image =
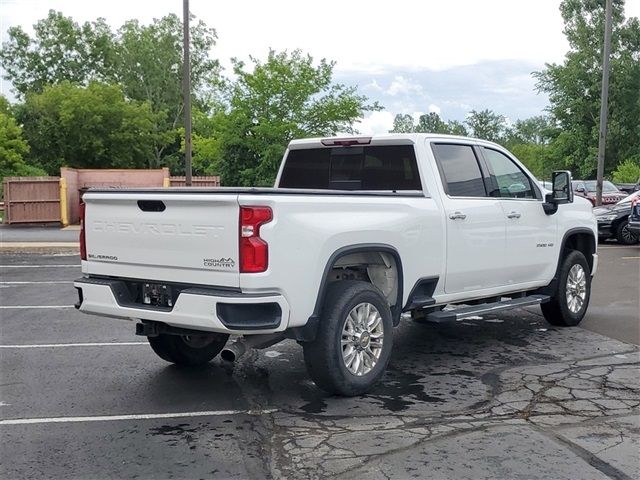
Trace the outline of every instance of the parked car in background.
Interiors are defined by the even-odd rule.
[[[640,194],[636,194],[632,199],[631,211],[628,222],[628,230],[632,233],[638,235],[640,238]]]
[[[634,218],[638,215],[636,212],[637,206],[640,199],[640,192],[635,192],[614,205],[604,206],[594,208],[594,214],[598,223],[598,232],[600,240],[605,240],[611,238],[615,238],[620,244],[630,245],[638,243],[640,237],[640,233],[634,229],[634,225],[629,226],[629,220],[632,209],[632,205],[634,205]]]
[[[572,182],[573,189],[576,196],[580,196],[589,200],[594,207],[596,204],[596,180],[576,180]],[[621,191],[612,183],[608,181],[603,181],[602,200],[602,205],[609,205],[614,204],[625,198],[627,194]]]
[[[636,191],[640,191],[640,178],[635,184],[631,183],[622,183],[616,184],[616,187],[620,190],[629,194],[630,194]]]

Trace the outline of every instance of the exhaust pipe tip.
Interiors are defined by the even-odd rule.
[[[247,337],[243,337],[224,347],[220,354],[220,357],[223,361],[231,363],[236,361],[250,349],[255,348],[259,349],[266,348],[279,342],[285,338],[283,334],[279,333],[280,334],[255,335]]]
[[[232,363],[241,357],[246,351],[246,347],[242,341],[237,341],[225,347],[220,354],[221,360]]]
[[[225,349],[227,348],[223,349],[220,355],[221,359],[226,362],[233,363],[237,358],[237,354],[230,349]]]

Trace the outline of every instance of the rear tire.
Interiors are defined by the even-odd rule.
[[[565,256],[560,268],[556,290],[549,302],[541,305],[541,309],[545,319],[551,324],[557,326],[575,326],[579,324],[585,315],[590,298],[591,282],[591,276],[589,267],[585,257],[580,251],[572,250]]]
[[[393,323],[389,306],[385,298],[377,288],[369,283],[360,281],[339,281],[330,285],[324,302],[316,339],[312,342],[303,343],[304,357],[308,373],[317,386],[330,393],[346,396],[360,395],[368,391],[383,375],[391,355],[393,339]]]
[[[625,219],[617,225],[615,235],[616,238],[619,243],[625,245],[632,245],[638,243],[639,235],[633,232],[628,229],[628,219]]]
[[[185,366],[194,366],[206,364],[220,353],[226,344],[229,336],[225,334],[214,333],[210,334],[203,333],[194,335],[176,335],[160,334],[154,337],[147,337],[153,351],[161,358],[168,362]]]

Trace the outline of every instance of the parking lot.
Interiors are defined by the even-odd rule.
[[[133,322],[83,315],[72,308],[77,297],[71,281],[80,276],[79,259],[76,254],[3,253],[0,261],[1,331],[0,362],[1,381],[0,408],[2,440],[0,474],[1,478],[382,478],[477,478],[640,479],[640,388],[639,319],[640,246],[623,247],[611,243],[600,247],[600,270],[595,280],[591,308],[581,327],[561,329],[548,325],[535,307],[443,325],[416,324],[407,319],[396,332],[394,353],[385,379],[370,394],[359,398],[335,398],[322,393],[306,376],[300,347],[292,340],[247,355],[232,367],[215,360],[204,369],[186,370],[165,363],[154,354],[143,337],[135,337]]]

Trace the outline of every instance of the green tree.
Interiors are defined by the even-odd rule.
[[[394,118],[393,127],[389,133],[413,133],[415,130],[414,121],[412,116],[408,114],[397,114]]]
[[[22,130],[13,117],[11,117],[7,111],[3,109],[0,113],[0,180],[6,176],[22,176],[45,175],[47,174],[42,170],[27,164],[23,158],[29,153],[29,146],[22,136]],[[5,97],[0,97],[2,101]]]
[[[447,125],[448,133],[453,135],[464,136],[468,136],[469,134],[466,128],[463,123],[454,120],[446,121]]]
[[[488,109],[480,111],[472,110],[468,115],[465,123],[469,128],[473,137],[482,139],[498,143],[502,142],[507,129],[505,117]]]
[[[539,115],[522,120],[518,120],[510,127],[506,129],[504,141],[507,147],[517,144],[523,144],[546,145],[557,135],[557,128],[550,117],[546,115]]]
[[[129,20],[118,30],[115,49],[115,72],[113,80],[122,85],[125,95],[129,98],[149,103],[155,115],[155,129],[160,134],[154,144],[155,166],[167,164],[167,158],[176,154],[180,145],[180,128],[183,122],[182,71],[182,22],[176,15],[172,14],[155,20],[149,25],[142,25],[136,20]],[[207,27],[202,21],[191,21],[190,33],[191,86],[194,105],[202,109],[207,108],[204,101],[213,87],[214,91],[220,87],[219,66],[217,61],[210,58],[209,53],[215,44],[216,38],[215,30]]]
[[[55,85],[65,81],[85,87],[91,81],[120,84],[126,98],[149,103],[152,109],[155,132],[153,146],[154,160],[148,163],[152,166],[171,166],[179,170],[180,128],[183,118],[182,77],[182,21],[175,15],[171,14],[144,25],[135,20],[127,21],[114,33],[102,18],[81,25],[60,13],[52,10],[45,19],[40,20],[34,27],[32,38],[20,26],[9,29],[8,38],[0,52],[0,58],[6,71],[5,78],[11,81],[20,98],[24,98],[28,93],[40,93],[48,85]],[[190,32],[192,99],[195,106],[204,110],[217,100],[221,84],[218,61],[209,57],[216,40],[215,31],[193,17]]]
[[[620,163],[612,175],[613,181],[617,183],[634,183],[640,181],[640,154],[635,156],[635,158],[630,158]]]
[[[222,180],[225,185],[272,185],[281,159],[289,140],[300,137],[333,135],[339,133],[355,133],[354,123],[366,112],[381,109],[377,104],[368,104],[366,97],[358,94],[356,88],[334,83],[332,79],[334,63],[323,59],[315,65],[312,57],[297,50],[290,53],[270,51],[266,61],[262,62],[252,57],[250,69],[241,61],[233,59],[233,69],[236,79],[229,89],[229,113],[221,126],[222,140]]]
[[[25,103],[19,108],[19,118],[24,126],[24,135],[31,147],[30,159],[32,163],[42,168],[52,175],[58,174],[60,166],[83,168],[140,168],[154,166],[153,147],[156,135],[154,114],[148,104],[127,100],[118,86],[90,82],[87,87],[80,87],[67,82],[45,87],[42,93],[27,94]]]
[[[93,22],[87,22],[81,25],[59,12],[50,10],[48,16],[35,24],[33,39],[19,26],[9,28],[7,40],[0,51],[0,59],[6,72],[5,78],[11,81],[14,88],[21,98],[29,92],[41,92],[46,85],[58,83],[64,81],[85,85],[91,80],[104,80],[110,78],[113,71],[113,33],[102,17]]]
[[[467,136],[467,131],[463,124],[457,121],[444,121],[435,111],[430,113],[421,115],[418,120],[417,124],[414,124],[413,116],[406,114],[397,114],[394,119],[393,129],[388,133],[436,133],[458,135],[463,136]]]
[[[550,96],[550,112],[560,128],[559,132],[553,143],[557,154],[575,174],[586,177],[595,176],[597,154],[602,70],[601,66],[604,31],[604,12],[605,0],[564,0],[560,7],[565,26],[564,31],[570,46],[562,64],[547,64],[543,71],[535,73],[538,89]],[[624,159],[636,153],[640,142],[640,43],[640,23],[637,18],[624,19],[624,0],[613,0],[613,23],[609,95],[609,126],[606,141],[605,172],[611,172]]]
[[[446,123],[442,120],[438,114],[434,112],[429,112],[431,113],[421,115],[418,120],[418,122],[415,127],[414,131],[422,133],[449,133],[448,127]]]
[[[222,167],[223,141],[222,130],[227,119],[226,114],[221,108],[209,115],[195,108],[193,114],[192,153],[192,167],[194,175],[219,175]],[[184,134],[181,147],[181,152],[184,153]]]
[[[10,114],[11,112],[11,106],[9,102],[5,96],[0,94],[0,111],[1,113]]]

